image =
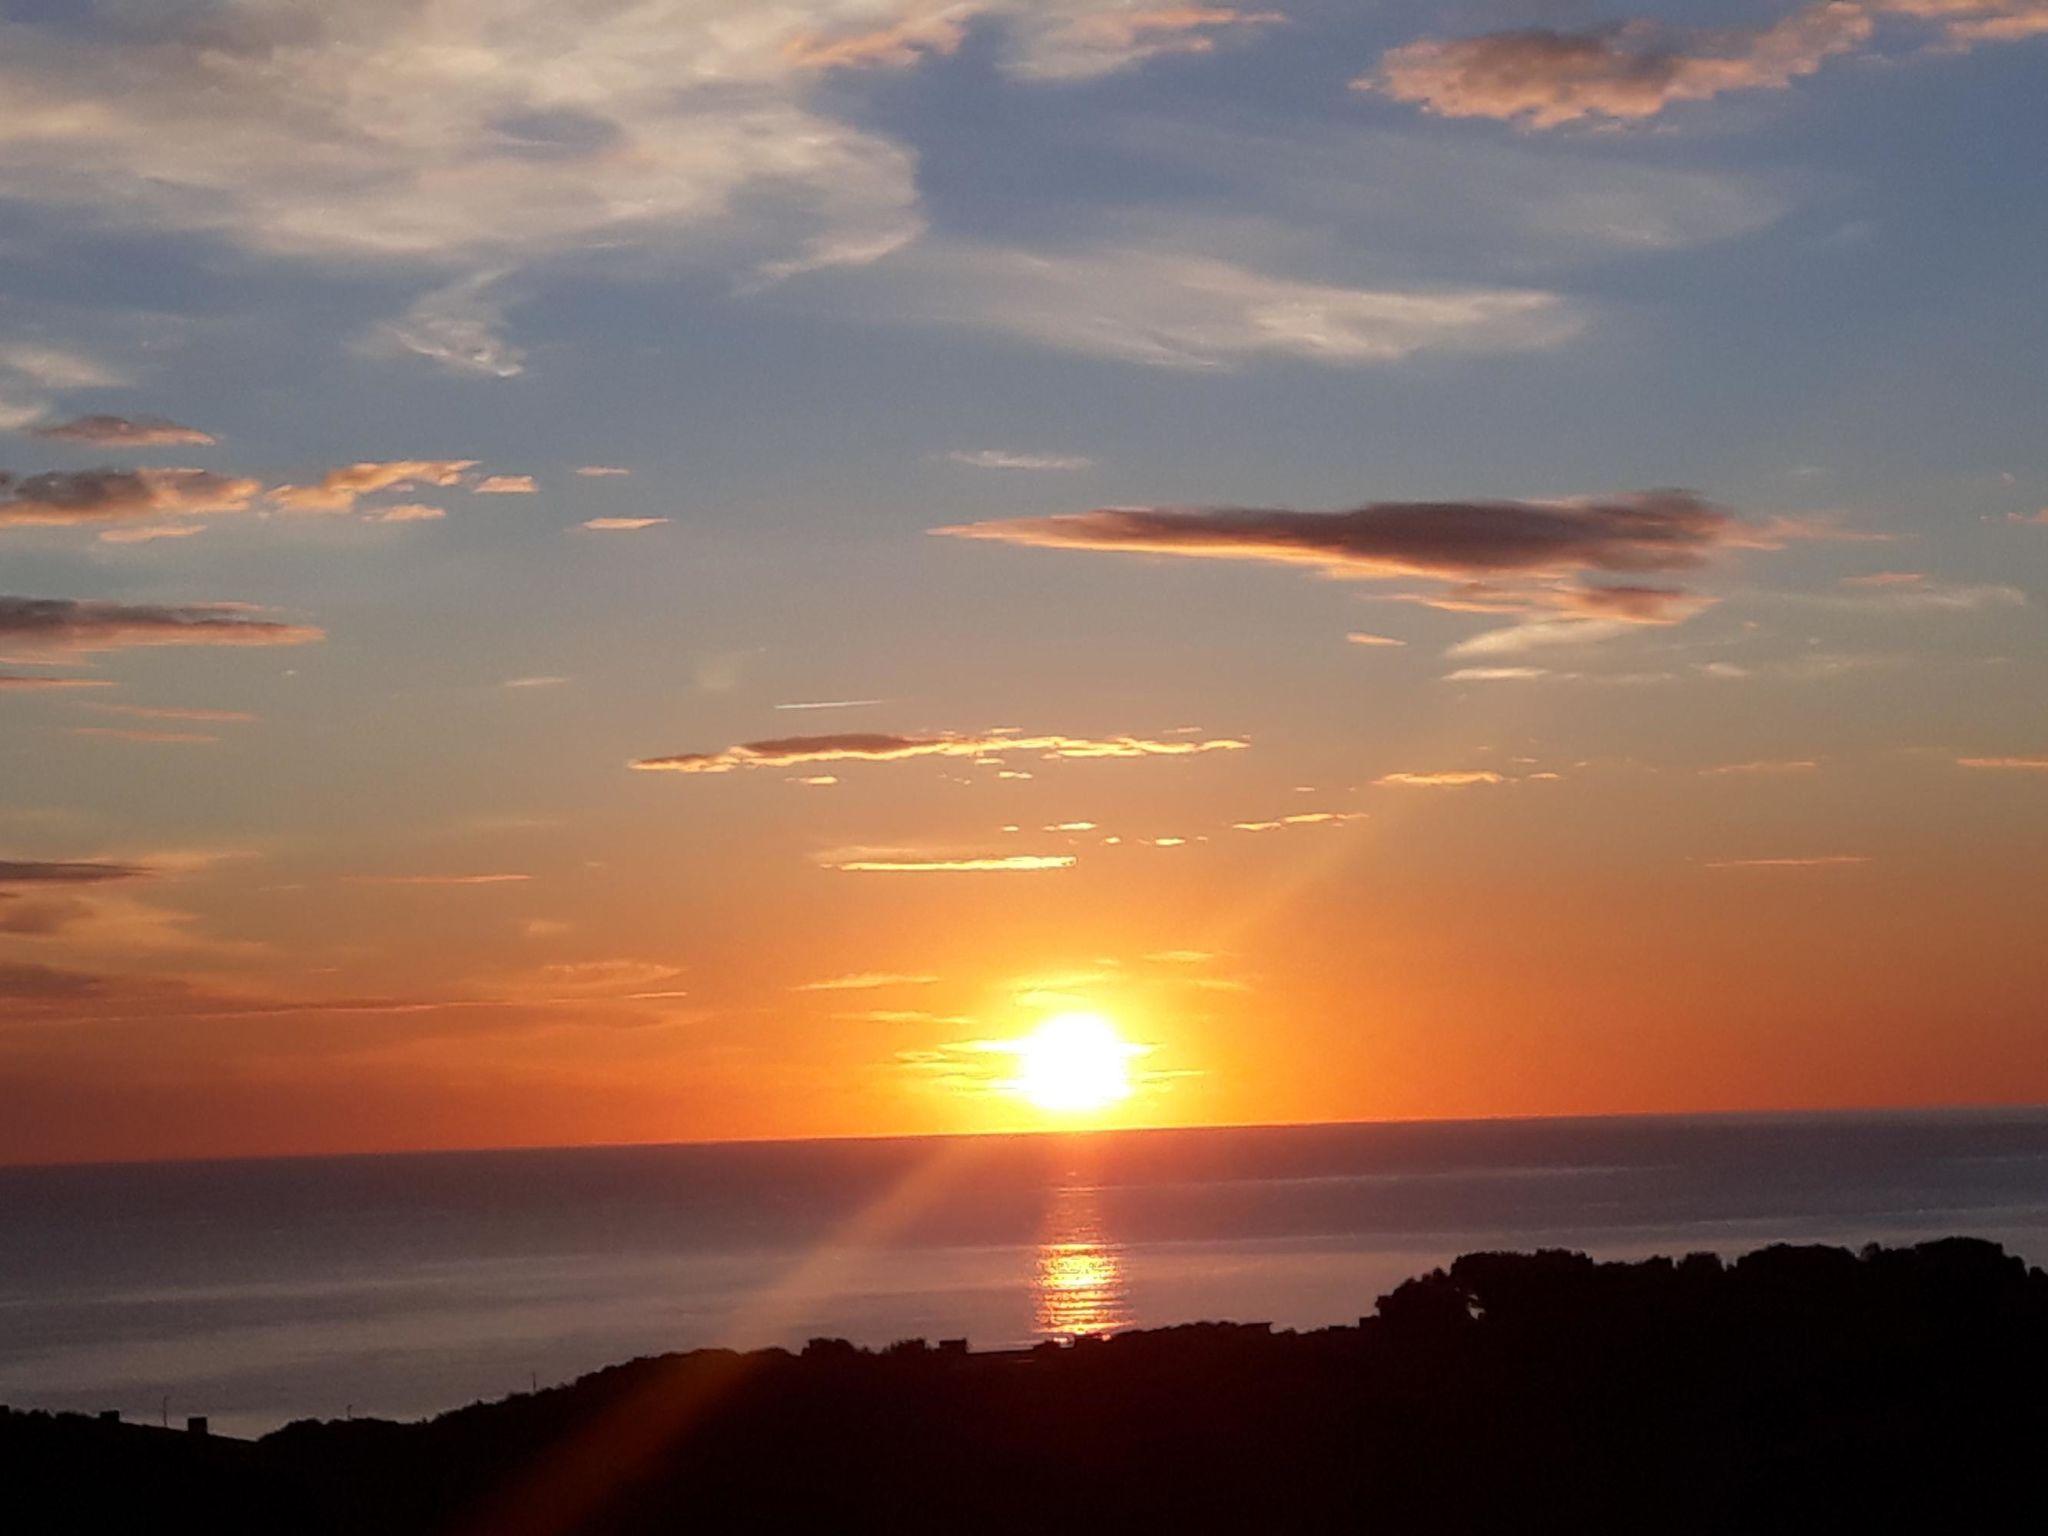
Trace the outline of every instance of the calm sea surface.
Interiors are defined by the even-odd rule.
[[[2048,1110],[1867,1117],[1724,1117],[1411,1124],[929,1140],[659,1147],[0,1170],[0,1403],[210,1417],[220,1431],[255,1434],[298,1416],[415,1416],[564,1379],[636,1355],[707,1345],[967,1336],[977,1348],[1019,1344],[1050,1335],[1217,1317],[1305,1326],[1352,1321],[1398,1280],[1478,1247],[1568,1246],[1611,1257],[1712,1248],[1728,1255],[1769,1241],[1892,1242],[1960,1232],[1993,1237],[2033,1262],[2048,1264]]]

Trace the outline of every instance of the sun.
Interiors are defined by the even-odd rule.
[[[1044,1020],[1032,1033],[1015,1042],[1019,1070],[1013,1086],[1021,1098],[1046,1111],[1067,1113],[1100,1110],[1127,1099],[1132,1093],[1130,1060],[1145,1049],[1125,1041],[1105,1016],[1090,1012],[1065,1012]]]

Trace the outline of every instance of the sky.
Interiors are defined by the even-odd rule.
[[[1016,1042],[1050,1017],[1101,1014],[1129,1044],[1131,1093],[1086,1123],[1142,1125],[2034,1102],[2048,1099],[2040,872],[2048,866],[2048,327],[2045,0],[1857,0],[1632,9],[1632,0],[1178,6],[1142,0],[12,0],[0,30],[0,1162],[1006,1130],[1074,1123],[1018,1095]]]

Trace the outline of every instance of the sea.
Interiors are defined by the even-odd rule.
[[[646,1146],[0,1169],[0,1403],[171,1422],[205,1414],[216,1432],[256,1436],[297,1418],[416,1417],[561,1382],[625,1358],[700,1347],[965,1338],[976,1349],[1211,1318],[1302,1328],[1353,1322],[1399,1281],[1477,1249],[1571,1248],[1609,1259],[1710,1250],[1730,1257],[1769,1243],[1903,1243],[1959,1233],[1994,1239],[2032,1263],[2048,1264],[2048,1109],[1921,1113],[1504,1120],[904,1139]]]

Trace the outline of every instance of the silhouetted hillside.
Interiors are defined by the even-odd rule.
[[[1200,1324],[996,1355],[906,1343],[876,1353],[819,1340],[800,1353],[707,1351],[634,1361],[555,1389],[455,1411],[425,1423],[299,1422],[252,1444],[40,1414],[0,1413],[0,1466],[17,1531],[303,1533],[313,1536],[684,1532],[1411,1531],[1436,1533],[1977,1531],[2040,1528],[2048,1425],[2048,1277],[1987,1242],[1956,1238],[1900,1250],[1771,1247],[1725,1265],[1714,1256],[1599,1265],[1576,1253],[1476,1254],[1399,1287],[1357,1326],[1287,1334],[1252,1325]]]

